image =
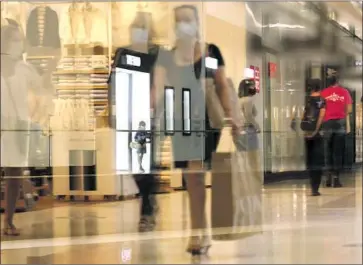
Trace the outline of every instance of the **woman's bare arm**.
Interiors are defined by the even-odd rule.
[[[150,100],[151,108],[155,110],[157,106],[158,102],[159,102],[163,95],[164,89],[165,80],[166,76],[166,71],[164,67],[160,66],[156,66],[154,70],[154,75],[153,82],[151,90]]]
[[[319,116],[316,126],[314,134],[318,133],[320,129],[323,122],[324,117],[325,117],[326,110],[327,109],[324,108],[320,109]]]
[[[225,113],[225,117],[230,118],[232,117],[232,111],[231,100],[230,89],[229,89],[224,67],[222,66],[217,69],[217,70],[215,74],[215,80],[218,90],[217,88],[217,93],[221,102],[223,108]]]

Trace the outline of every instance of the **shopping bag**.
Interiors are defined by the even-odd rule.
[[[234,211],[232,173],[232,157],[235,150],[231,133],[233,131],[228,126],[222,129],[219,143],[216,152],[212,154],[212,185],[211,208],[211,223],[213,231],[213,239],[219,239],[221,231],[225,232],[233,226]]]
[[[133,149],[137,149],[141,148],[141,144],[140,144],[137,142],[131,142],[130,144],[130,148]]]
[[[232,240],[244,238],[261,232],[262,214],[262,205],[261,201],[262,183],[262,178],[254,171],[259,170],[258,166],[253,160],[257,160],[254,156],[258,152],[242,152],[235,150],[230,130],[223,130],[221,137],[220,144],[217,149],[212,158],[212,218],[213,240]]]
[[[258,234],[262,232],[262,186],[263,178],[258,151],[252,151],[240,152],[238,151],[233,154],[232,161],[233,165],[232,170],[233,196],[234,208],[234,215],[232,231],[228,239],[239,239]]]

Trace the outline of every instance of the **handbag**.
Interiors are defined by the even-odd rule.
[[[238,135],[234,137],[235,144],[238,151],[253,151],[258,150],[259,146],[258,139],[258,134],[254,127],[252,126],[248,126]]]
[[[258,134],[254,126],[249,124],[243,126],[243,128],[242,132],[238,135],[234,137],[234,140],[237,150],[241,152],[246,151],[253,151],[258,150],[259,147]],[[244,121],[246,120],[245,115],[243,111],[240,111],[241,114]]]

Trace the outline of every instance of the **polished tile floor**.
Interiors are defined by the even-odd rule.
[[[127,263],[131,264],[198,263],[208,264],[225,263],[230,264],[275,263],[362,264],[362,179],[360,171],[354,178],[346,178],[344,188],[338,189],[322,188],[322,197],[311,197],[307,182],[301,180],[272,184],[265,187],[263,195],[263,225],[261,234],[234,241],[214,241],[208,256],[192,259],[185,251],[189,229],[189,211],[187,194],[183,191],[157,196],[160,208],[157,227],[154,232],[144,233],[137,233],[138,213],[138,200],[90,204],[76,204],[16,215],[16,225],[22,229],[22,235],[17,238],[1,237],[1,264],[114,264]],[[208,191],[208,202],[210,205],[210,191]]]

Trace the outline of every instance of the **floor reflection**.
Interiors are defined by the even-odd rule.
[[[304,263],[355,263],[362,264],[362,187],[356,183],[361,183],[361,176],[355,179],[345,179],[346,186],[340,189],[322,188],[322,197],[311,197],[307,180],[276,183],[265,187],[263,197],[263,227],[258,231],[262,233],[236,240],[226,241],[213,241],[213,245],[208,256],[193,259],[185,252],[188,239],[189,215],[186,192],[158,195],[160,210],[156,230],[150,233],[137,233],[137,225],[139,216],[138,209],[139,204],[137,200],[86,205],[71,205],[16,215],[16,224],[23,230],[20,238],[1,238],[2,264],[158,264],[179,263],[206,264],[227,263],[231,264]],[[208,208],[210,208],[210,189],[208,195]]]

